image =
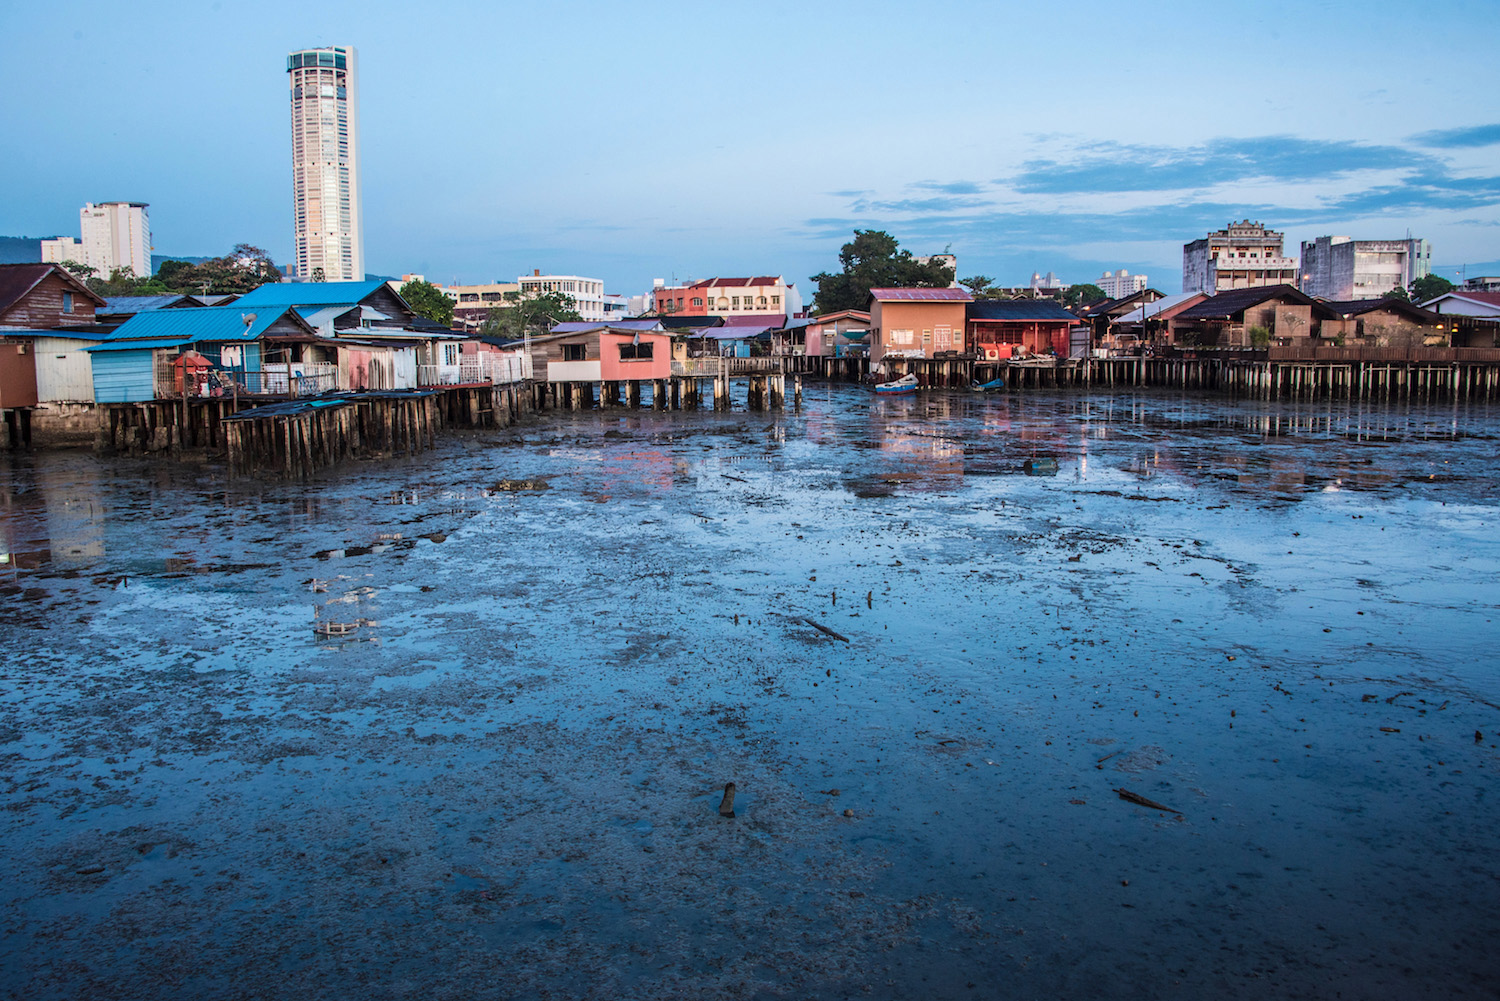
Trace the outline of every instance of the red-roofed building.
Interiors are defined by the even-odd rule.
[[[801,298],[794,285],[785,283],[781,276],[756,276],[744,278],[712,278],[682,286],[658,286],[653,291],[654,306],[658,315],[721,316],[727,318],[738,316],[756,316],[768,322],[778,322],[775,317],[788,318],[801,313]]]
[[[1421,303],[1422,308],[1440,314],[1444,319],[1444,328],[1453,347],[1489,347],[1500,346],[1500,292],[1455,289],[1445,294]]]
[[[963,353],[966,307],[974,300],[963,288],[878,288],[870,290],[870,359],[876,362],[888,355],[894,357],[931,358],[942,355]]]

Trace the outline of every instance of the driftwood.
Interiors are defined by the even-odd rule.
[[[747,483],[749,480],[727,474],[720,474],[725,479],[741,483]]]
[[[1156,802],[1124,788],[1120,788],[1115,790],[1121,799],[1134,804],[1149,808],[1173,813],[1182,816],[1182,812]]]
[[[803,617],[802,621],[809,625],[820,632],[832,638],[846,643],[850,643],[849,639],[841,634],[807,617]]]

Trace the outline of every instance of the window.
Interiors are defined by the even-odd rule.
[[[473,293],[460,293],[460,302],[475,302],[479,301],[479,294]]]
[[[780,305],[780,295],[769,297],[772,305]]]
[[[455,366],[459,364],[459,346],[456,344],[443,344],[443,349],[444,365],[449,366]]]
[[[701,307],[705,304],[701,297],[692,297],[691,303],[693,307]]]
[[[563,361],[586,361],[586,345],[582,344],[564,344],[562,347]]]
[[[924,345],[928,345],[932,343],[932,329],[924,329],[922,332],[922,342]]]
[[[740,299],[737,295],[731,299],[732,308],[739,308],[740,303]]]
[[[643,342],[638,344],[630,343],[620,343],[619,348],[619,356],[622,361],[629,360],[650,360],[653,356],[653,344],[649,342]]]
[[[890,331],[890,338],[889,343],[894,344],[910,345],[914,343],[914,331],[909,329],[894,329]]]
[[[69,314],[74,313],[74,294],[70,291],[64,291],[62,294],[62,312]]]

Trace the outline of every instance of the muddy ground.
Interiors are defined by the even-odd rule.
[[[349,464],[305,484],[225,479],[217,470],[59,453],[0,458],[3,619],[0,629],[0,992],[26,998],[766,997],[1489,998],[1500,981],[1500,803],[1493,794],[1500,740],[1496,410],[1480,407],[1248,403],[1173,395],[870,398],[856,389],[817,387],[798,414],[565,413],[486,435],[450,435],[422,458]],[[726,781],[738,786],[733,820],[717,812]],[[1057,459],[1056,475],[1025,475],[1035,458]]]

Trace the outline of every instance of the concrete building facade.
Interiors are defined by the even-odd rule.
[[[777,317],[788,318],[798,316],[802,311],[801,297],[794,284],[786,283],[780,275],[742,278],[712,278],[681,286],[658,285],[653,289],[654,307],[658,315],[721,316],[727,319],[738,316],[760,316],[771,322]]]
[[[454,302],[453,327],[467,331],[476,331],[485,323],[491,309],[505,307],[505,294],[520,292],[519,283],[489,283],[485,284],[442,286],[441,291]]]
[[[1121,299],[1143,290],[1147,287],[1147,276],[1143,274],[1132,275],[1125,269],[1119,269],[1113,272],[1104,272],[1097,284],[1109,299]]]
[[[1431,272],[1431,247],[1427,240],[1409,238],[1397,240],[1355,240],[1346,236],[1325,236],[1301,243],[1301,291],[1310,296],[1339,301],[1378,299],[1398,288],[1405,289],[1415,280]]]
[[[87,203],[80,211],[81,241],[75,244],[72,240],[44,241],[44,261],[48,263],[46,243],[57,245],[52,253],[73,254],[60,260],[70,259],[94,268],[100,277],[107,277],[117,270],[130,270],[136,277],[148,277],[153,273],[151,253],[152,247],[147,203],[129,202]]]
[[[1284,234],[1267,230],[1261,223],[1245,220],[1239,223],[1230,223],[1225,229],[1209,233],[1206,237],[1184,245],[1182,292],[1206,291],[1211,294],[1238,289],[1297,283],[1298,262],[1283,255]]]
[[[300,50],[289,54],[287,63],[291,111],[294,220],[293,275],[304,282],[318,276],[329,282],[363,280],[365,271],[362,238],[362,214],[359,179],[357,54],[352,47],[338,46]]]
[[[53,239],[45,239],[41,241],[41,257],[42,263],[60,264],[66,262],[84,263],[83,252],[81,242],[71,237],[60,237]]]
[[[535,269],[532,275],[518,277],[517,284],[520,292],[526,296],[555,292],[570,296],[574,302],[574,308],[585,321],[604,321],[608,316],[602,280],[574,275],[545,275]]]

